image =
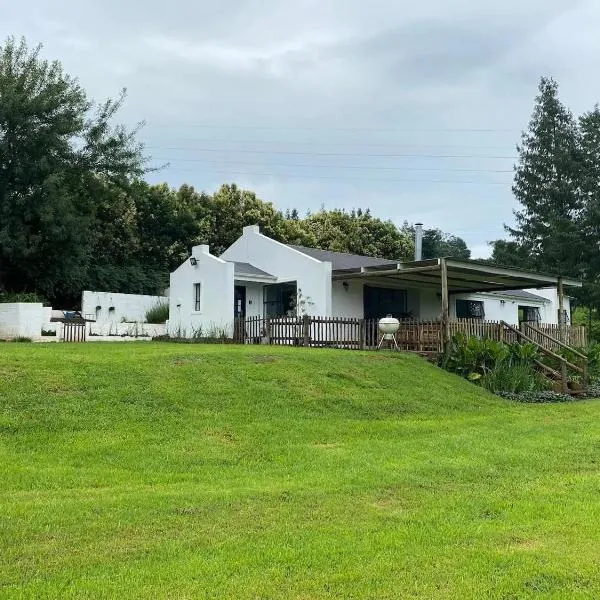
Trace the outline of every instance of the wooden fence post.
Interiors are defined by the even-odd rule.
[[[567,366],[565,360],[561,361],[561,375],[562,391],[564,394],[568,394],[569,390],[568,385]]]
[[[447,264],[445,258],[441,258],[440,261],[441,289],[441,335],[441,347],[442,353],[446,352],[449,345],[450,336],[449,327],[449,304],[448,283]]]
[[[359,346],[361,350],[365,350],[366,348],[366,323],[364,318],[359,320]]]
[[[303,343],[304,347],[310,347],[310,317],[306,314],[302,316],[302,321]]]
[[[265,333],[266,343],[270,345],[271,343],[271,322],[269,317],[268,316],[265,320]]]

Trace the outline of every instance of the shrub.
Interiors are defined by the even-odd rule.
[[[154,324],[164,324],[168,320],[169,316],[169,305],[166,303],[158,303],[153,307],[147,310],[145,315],[145,319],[147,323]]]
[[[499,392],[498,395],[504,398],[515,401],[525,403],[545,403],[568,402],[574,401],[573,397],[569,395],[550,391],[529,391],[527,392],[515,393]]]
[[[0,294],[0,303],[44,303],[44,298],[35,293],[8,293]]]
[[[14,338],[13,337],[13,342],[22,343],[30,343],[32,342],[32,338],[24,336],[18,336]]]
[[[518,393],[545,390],[549,388],[550,382],[546,380],[538,373],[534,369],[530,364],[511,364],[508,360],[498,364],[490,371],[479,380],[482,387],[493,393]]]

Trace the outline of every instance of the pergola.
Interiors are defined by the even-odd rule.
[[[401,262],[377,266],[338,270],[333,271],[333,280],[358,278],[365,279],[396,281],[422,288],[441,289],[441,318],[444,347],[449,339],[449,294],[512,290],[519,289],[557,287],[560,316],[564,311],[564,286],[582,287],[581,281],[572,278],[542,274],[520,269],[513,269],[487,264],[481,261],[440,258],[436,259],[408,262]]]

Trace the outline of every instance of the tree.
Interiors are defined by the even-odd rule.
[[[515,214],[516,226],[506,228],[519,248],[521,256],[527,256],[527,267],[559,274],[570,275],[578,273],[581,265],[580,254],[582,249],[581,220],[583,201],[580,186],[581,168],[578,127],[570,112],[563,106],[558,97],[558,86],[552,78],[541,78],[539,90],[528,131],[523,133],[521,144],[518,148],[519,161],[515,169],[513,192],[521,207]]]
[[[75,298],[85,286],[88,266],[93,262],[97,193],[108,183],[126,188],[133,178],[144,173],[141,148],[135,143],[135,134],[110,124],[125,97],[94,107],[77,81],[64,73],[60,63],[43,60],[40,56],[41,47],[29,49],[25,41],[9,38],[0,50],[0,291],[36,291],[50,298]]]
[[[580,231],[584,241],[582,251],[582,264],[581,275],[584,281],[584,287],[578,295],[583,302],[591,308],[600,309],[600,110],[597,104],[593,109],[579,118],[581,150],[581,190],[584,201],[584,207],[582,216],[583,226]]]

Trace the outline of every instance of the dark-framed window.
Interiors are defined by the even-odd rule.
[[[518,305],[518,311],[519,323],[524,322],[537,323],[541,323],[541,315],[539,307],[522,305]]]
[[[201,283],[195,283],[194,286],[194,308],[195,312],[200,312],[201,310]]]
[[[479,301],[460,299],[456,299],[456,317],[460,319],[484,319],[485,315],[483,301]]]
[[[391,315],[397,318],[406,318],[407,314],[407,290],[390,288],[376,287],[365,285],[363,293],[363,306],[365,319],[376,319]]]
[[[297,291],[297,282],[288,282],[284,283],[268,285],[263,288],[263,311],[264,317],[279,317],[291,314],[296,315]]]

